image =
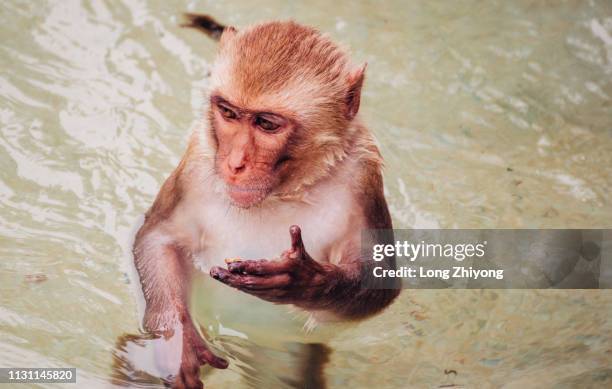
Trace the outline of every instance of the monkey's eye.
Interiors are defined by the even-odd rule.
[[[223,117],[227,118],[228,119],[235,119],[237,118],[237,114],[232,110],[221,104],[217,104],[218,108]]]
[[[280,126],[281,125],[275,123],[260,116],[255,117],[255,125],[267,132],[272,132],[279,128]]]

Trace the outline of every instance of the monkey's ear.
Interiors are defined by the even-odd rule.
[[[236,35],[238,31],[235,27],[231,26],[227,26],[223,29],[223,33],[221,35],[219,42],[220,47],[223,47],[228,42]]]
[[[348,79],[348,83],[349,87],[346,98],[346,116],[348,120],[352,120],[358,112],[360,104],[361,91],[363,83],[365,76],[365,71],[368,63],[364,63],[362,66],[355,70],[349,75]]]

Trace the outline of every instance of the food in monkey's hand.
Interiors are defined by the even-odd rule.
[[[225,258],[224,261],[227,265],[231,264],[232,263],[245,261],[249,261],[249,260],[238,257],[233,257],[229,258]],[[278,261],[282,259],[279,257],[275,257],[269,260],[272,261]]]

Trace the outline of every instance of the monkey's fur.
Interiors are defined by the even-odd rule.
[[[209,271],[212,277],[234,288],[274,303],[291,304],[309,311],[318,317],[352,320],[362,319],[381,311],[399,294],[397,289],[364,289],[364,280],[371,278],[372,261],[361,257],[360,246],[362,229],[391,229],[392,224],[383,192],[382,159],[370,133],[357,116],[366,66],[352,67],[346,52],[316,30],[291,21],[262,23],[241,30],[221,25],[211,18],[191,14],[186,25],[207,31],[214,37],[221,31],[218,55],[213,65],[207,123],[192,134],[187,150],[179,165],[163,185],[136,238],[134,255],[146,302],[144,325],[147,330],[169,338],[181,333],[183,344],[181,369],[174,382],[174,387],[199,387],[201,383],[197,374],[200,364],[207,363],[224,369],[228,363],[210,352],[193,324],[188,308],[189,286],[194,261]],[[223,263],[227,257],[262,259]],[[283,234],[291,226],[289,251]]]

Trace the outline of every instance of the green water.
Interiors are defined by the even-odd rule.
[[[356,61],[369,63],[361,111],[379,141],[386,163],[386,192],[396,227],[434,228],[537,227],[559,228],[612,227],[612,1],[410,1],[357,2],[209,1],[74,1],[4,2],[0,15],[0,330],[0,366],[76,366],[80,387],[111,387],[112,359],[118,337],[139,332],[138,286],[132,278],[130,248],[133,232],[164,179],[178,162],[191,128],[200,120],[215,43],[197,33],[177,28],[182,10],[205,12],[237,27],[272,18],[291,18],[315,26],[351,48]],[[203,279],[197,289],[211,298],[197,302],[198,319],[217,348],[230,357],[230,370],[205,370],[202,377],[209,388],[271,387],[281,376],[300,383],[302,342],[324,341],[330,349],[324,375],[330,388],[391,387],[435,388],[446,385],[470,388],[599,388],[612,386],[612,294],[608,291],[406,291],[386,313],[358,325],[316,329],[310,334],[300,332],[303,316],[239,296]]]

